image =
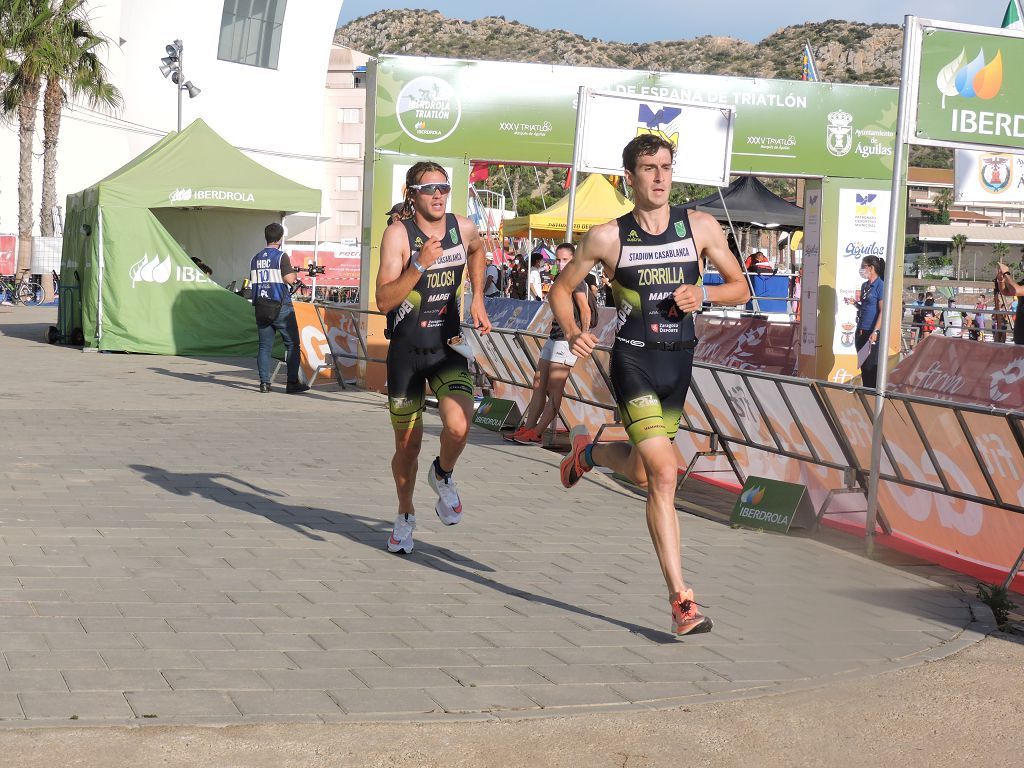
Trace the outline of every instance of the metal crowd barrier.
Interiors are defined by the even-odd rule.
[[[748,448],[844,473],[842,486],[830,490],[817,516],[822,519],[837,494],[867,493],[875,390],[846,385],[749,371],[695,362],[691,387],[679,428],[709,440],[710,450],[695,453],[679,482],[685,481],[701,457],[723,455],[742,484],[746,478],[736,451]],[[1020,475],[1024,475],[1024,413],[887,392],[883,458],[878,477],[885,482],[1024,514]],[[464,331],[476,351],[478,363],[492,380],[531,390],[540,350],[546,336],[526,331],[496,328],[485,337],[466,325]],[[564,398],[607,411],[612,417],[605,426],[620,424],[608,377],[610,348],[599,346],[593,356],[572,369]],[[590,388],[600,397],[584,397],[573,379],[583,374],[604,386]],[[1024,548],[1006,582],[1008,586],[1024,562]],[[892,533],[890,522],[880,513],[878,522],[887,534]]]

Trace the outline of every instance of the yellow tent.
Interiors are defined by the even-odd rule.
[[[590,174],[577,188],[573,228],[574,234],[586,233],[593,226],[610,221],[632,210],[633,206],[602,174]],[[569,199],[567,195],[543,211],[507,220],[503,227],[505,235],[514,236],[530,235],[534,237],[561,239],[565,238]]]

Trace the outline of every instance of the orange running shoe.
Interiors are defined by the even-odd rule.
[[[531,445],[535,444],[539,445],[542,441],[542,437],[541,433],[534,429],[524,429],[517,431],[513,437],[513,440],[517,443],[525,445]]]
[[[572,428],[570,435],[570,451],[562,460],[560,466],[561,481],[564,487],[570,488],[576,484],[584,474],[593,468],[584,461],[584,453],[591,441],[590,436],[585,426],[579,425]]]
[[[693,599],[693,589],[687,589],[670,598],[672,617],[672,632],[678,636],[710,632],[713,627],[713,621],[699,612],[698,605]]]
[[[512,442],[518,442],[518,439],[526,430],[525,426],[520,426],[510,432],[505,432],[502,436],[505,441]]]

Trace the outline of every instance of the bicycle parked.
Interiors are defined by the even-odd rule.
[[[3,295],[3,304],[12,305],[18,303],[29,305],[40,305],[44,299],[44,294],[41,280],[36,276],[24,272],[20,280],[15,276],[0,276],[0,291]]]

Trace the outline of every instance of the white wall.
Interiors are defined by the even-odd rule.
[[[185,76],[203,90],[195,100],[184,99],[183,125],[201,117],[233,145],[283,154],[249,153],[256,161],[300,183],[319,188],[323,186],[324,122],[325,86],[332,40],[343,0],[288,0],[277,70],[272,70],[217,60],[222,4],[219,0],[91,0],[89,7],[95,27],[113,40],[107,56],[112,78],[124,95],[126,105],[117,122],[78,108],[64,114],[59,152],[58,203],[63,206],[65,197],[100,180],[176,127],[177,103],[175,87],[158,72],[165,45],[177,38],[183,40]],[[17,126],[0,126],[0,233],[17,231]],[[41,161],[37,161],[34,209],[37,220],[41,177]],[[41,118],[36,136],[41,137]]]

